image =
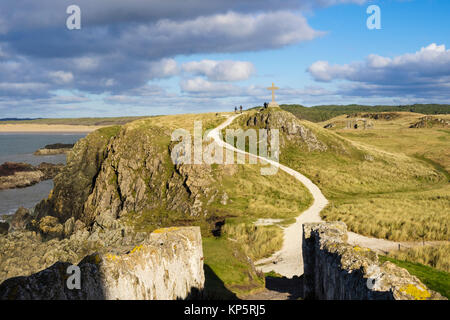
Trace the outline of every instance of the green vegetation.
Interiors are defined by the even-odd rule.
[[[380,262],[389,261],[401,267],[406,269],[411,274],[415,276],[421,280],[427,287],[439,293],[448,298],[450,298],[450,274],[444,271],[438,270],[422,264],[399,260],[389,257],[379,255]]]
[[[271,226],[259,226],[243,223],[236,224],[228,220],[223,229],[223,233],[230,240],[240,244],[242,251],[254,261],[271,256],[276,251],[281,250],[283,242],[283,232],[281,228],[275,225]]]
[[[388,256],[396,259],[407,261],[420,263],[443,271],[450,272],[450,244],[444,243],[445,244],[435,245],[420,246],[404,250],[390,252]]]
[[[320,187],[330,203],[321,213],[322,218],[329,221],[341,221],[346,222],[350,230],[364,235],[401,241],[406,240],[441,240],[448,240],[448,209],[450,205],[450,195],[446,173],[427,162],[395,151],[388,152],[376,147],[354,141],[349,137],[339,135],[340,131],[326,130],[320,125],[307,121],[299,120],[285,112],[271,110],[271,123],[282,123],[295,122],[305,128],[327,147],[323,149],[310,150],[306,140],[315,141],[308,134],[292,136],[280,131],[280,162],[304,174]],[[240,117],[232,126],[247,129],[246,120],[257,111],[250,111],[248,116]],[[378,134],[373,130],[359,131],[359,134],[372,133]]]
[[[219,238],[203,237],[203,250],[205,259],[206,273],[205,293],[207,298],[218,299],[226,299],[235,294],[238,296],[245,295],[264,289],[264,279],[263,274],[257,272],[242,251],[239,244],[233,242],[222,237]]]
[[[402,111],[407,112],[412,112],[426,114],[450,114],[450,105],[440,104],[418,104],[410,105],[388,106],[381,105],[379,106],[370,106],[351,104],[353,105],[325,105],[310,107],[306,107],[299,105],[281,105],[282,109],[290,112],[298,118],[314,122],[320,122],[345,114],[352,114],[362,112],[398,112]]]

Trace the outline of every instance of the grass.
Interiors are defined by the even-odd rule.
[[[394,251],[389,253],[389,257],[394,258],[399,260],[410,261],[420,263],[446,272],[450,272],[450,244],[446,243],[448,244],[444,244],[433,246],[421,246],[404,250],[398,251]]]
[[[406,269],[411,274],[415,276],[421,280],[427,287],[439,293],[448,298],[450,298],[450,274],[447,272],[435,269],[431,267],[418,263],[400,260],[393,258],[380,255],[379,256],[380,263],[381,262],[389,261],[401,267]]]
[[[218,238],[204,237],[203,242],[204,262],[209,271],[206,276],[206,294],[208,298],[216,299],[219,298],[223,299],[235,294],[238,296],[249,294],[263,289],[265,284],[263,275],[256,272],[246,257],[241,251],[240,246],[222,237]]]
[[[357,130],[359,135],[370,134],[365,140],[353,140],[349,135],[344,135],[322,128],[322,125],[300,120],[285,114],[278,115],[274,113],[272,118],[282,117],[284,121],[294,121],[308,129],[327,147],[327,151],[309,151],[302,139],[287,137],[284,133],[280,134],[281,147],[280,162],[304,174],[317,185],[331,202],[321,214],[324,219],[330,221],[338,220],[346,222],[350,230],[364,235],[395,240],[419,240],[419,234],[425,233],[425,240],[448,240],[448,209],[450,205],[450,196],[447,176],[445,172],[435,165],[396,150],[386,149],[363,142],[367,140],[373,141],[372,134],[379,134],[374,130]],[[247,117],[243,116],[232,125],[248,129],[245,125]],[[440,142],[436,148],[442,151],[444,142]],[[401,117],[397,121],[406,121]],[[419,230],[424,226],[425,230]]]
[[[325,121],[344,114],[351,114],[363,112],[411,112],[429,114],[450,114],[450,105],[440,104],[420,104],[410,105],[388,106],[384,105],[378,106],[372,106],[358,105],[352,104],[354,105],[326,105],[310,107],[306,107],[299,105],[281,105],[282,109],[290,112],[299,118],[314,122]]]
[[[276,251],[281,250],[283,242],[283,231],[278,225],[266,226],[259,226],[243,223],[232,223],[228,222],[223,229],[224,236],[228,238],[229,240],[234,241],[239,244],[244,253],[254,261],[271,256]]]
[[[282,247],[283,232],[280,226],[288,224],[311,204],[312,200],[311,196],[305,187],[291,176],[279,170],[275,175],[269,176],[260,175],[261,164],[252,165],[247,163],[242,165],[234,164],[229,165],[215,164],[208,169],[208,177],[212,182],[209,187],[218,191],[217,196],[210,201],[202,200],[204,209],[208,212],[207,216],[192,217],[167,209],[162,206],[136,214],[132,213],[124,217],[138,231],[150,232],[160,227],[169,226],[195,225],[201,227],[204,243],[205,271],[209,280],[207,296],[216,297],[218,292],[227,295],[243,295],[264,288],[264,276],[256,273],[252,262],[260,258],[269,256]],[[134,121],[123,126],[123,131],[127,131],[127,144],[134,145],[131,141],[143,135],[151,134],[151,144],[168,151],[172,130],[183,128],[193,133],[194,121],[202,121],[203,133],[208,129],[214,128],[226,119],[219,114],[209,113],[155,117]],[[255,227],[254,222],[260,218],[281,219],[279,225]],[[211,232],[217,221],[225,221],[221,236],[217,238],[213,237]],[[126,159],[136,153],[132,150],[122,157]],[[195,179],[198,169],[191,173],[191,179]],[[200,178],[205,184],[205,176],[200,174]],[[223,202],[223,194],[227,195],[226,203]],[[167,166],[174,168],[169,160]]]

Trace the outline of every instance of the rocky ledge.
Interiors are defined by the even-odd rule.
[[[42,163],[37,167],[24,163],[6,162],[0,166],[0,190],[14,188],[21,188],[33,185],[44,180],[53,179],[60,171],[64,165],[60,164]]]
[[[308,223],[303,225],[303,240],[302,247],[304,267],[304,293],[306,298],[326,300],[447,300],[442,295],[429,289],[416,277],[412,275],[405,269],[401,268],[390,262],[379,263],[378,255],[369,249],[351,245],[347,243],[347,226],[341,222],[325,222],[323,223]]]
[[[73,149],[74,144],[67,144],[57,143],[55,144],[50,144],[45,146],[45,147],[38,150],[34,152],[34,155],[50,155],[63,154],[67,153]]]
[[[196,227],[187,227],[179,228],[175,227],[155,230],[152,234],[147,234],[142,242],[127,249],[123,246],[105,248],[101,252],[88,255],[78,263],[80,274],[79,288],[68,288],[69,276],[67,270],[73,264],[66,262],[58,262],[44,270],[29,276],[18,277],[9,279],[0,284],[0,300],[32,300],[36,299],[55,300],[82,300],[87,299],[104,300],[115,300],[128,299],[132,300],[155,299],[184,299],[194,297],[203,290],[205,278],[203,267],[203,255],[200,228]]]

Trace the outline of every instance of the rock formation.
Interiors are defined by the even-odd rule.
[[[67,153],[73,148],[74,144],[67,144],[58,143],[54,144],[46,145],[45,147],[38,150],[33,153],[35,155],[50,155],[63,154]]]
[[[105,249],[105,253],[98,253],[87,256],[79,264],[81,280],[79,289],[69,289],[67,283],[70,275],[67,271],[71,264],[66,262],[58,262],[44,270],[26,277],[18,277],[9,279],[0,284],[0,299],[19,300],[32,300],[36,299],[55,300],[78,300],[93,299],[120,300],[124,299],[135,300],[167,300],[193,298],[203,290],[205,278],[203,268],[203,257],[201,236],[199,227],[186,227],[184,228],[169,228],[156,230],[141,243],[128,250],[121,247],[116,249],[112,248]]]
[[[285,145],[284,137],[288,140],[300,144],[306,144],[309,151],[323,151],[327,150],[327,146],[319,140],[313,132],[302,124],[295,116],[288,112],[275,109],[270,109],[267,111],[258,112],[248,118],[245,124],[248,127],[254,127],[263,128],[268,130],[277,129],[283,134],[280,141],[281,146]]]
[[[419,121],[415,123],[410,125],[409,128],[428,128],[436,126],[441,127],[450,127],[450,120],[448,120],[431,116],[427,116],[420,118],[420,120]]]
[[[428,289],[420,280],[408,273],[408,271],[389,262],[379,263],[377,254],[369,249],[347,244],[347,226],[341,222],[324,222],[322,223],[308,223],[303,225],[303,241],[302,246],[304,269],[304,294],[306,298],[313,299],[342,300],[418,300],[446,299],[439,294]]]
[[[108,228],[116,223],[116,220],[128,216],[141,216],[146,213],[150,213],[156,224],[160,224],[161,214],[169,219],[182,218],[195,218],[202,219],[209,216],[205,204],[214,200],[219,201],[225,196],[216,188],[210,165],[173,165],[170,155],[173,144],[170,140],[171,130],[154,126],[140,127],[133,123],[121,127],[104,128],[94,132],[79,141],[68,155],[67,164],[62,171],[54,180],[54,188],[49,197],[36,206],[37,221],[48,215],[58,218],[59,224],[64,224],[68,219],[73,218],[92,228]]]
[[[24,163],[20,163],[6,162],[0,166],[0,190],[4,189],[17,188],[21,188],[33,185],[41,181],[51,179],[60,171],[63,166],[62,164],[58,164],[42,163],[37,167]]]

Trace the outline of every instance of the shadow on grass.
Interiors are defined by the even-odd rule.
[[[205,282],[204,290],[202,299],[211,300],[236,300],[238,299],[235,294],[225,287],[224,283],[207,264],[204,264]]]

